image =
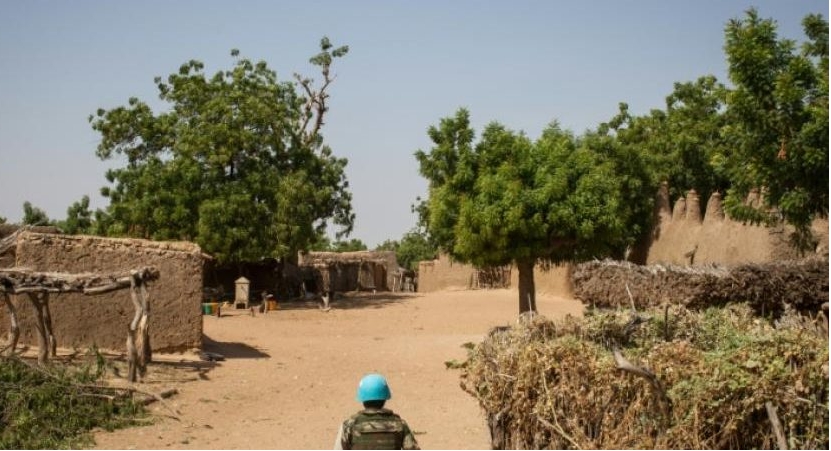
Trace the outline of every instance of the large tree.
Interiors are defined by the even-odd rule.
[[[731,216],[746,220],[771,224],[783,219],[796,227],[795,244],[803,248],[810,247],[810,224],[816,215],[827,217],[828,201],[828,138],[829,134],[828,99],[828,23],[819,15],[809,15],[802,21],[808,40],[799,52],[794,41],[778,38],[775,20],[760,18],[756,10],[751,8],[743,19],[732,20],[727,24],[725,49],[729,65],[729,76],[735,87],[728,97],[727,110],[729,126],[724,130],[729,144],[722,156],[722,162],[733,184],[724,203]],[[746,205],[744,200],[752,188],[762,191],[764,201],[760,206]]]
[[[230,69],[207,77],[202,63],[191,59],[165,80],[156,77],[159,98],[170,106],[167,110],[156,113],[144,102],[132,97],[128,105],[98,112],[89,118],[93,128],[102,134],[96,155],[105,160],[120,156],[126,160],[125,166],[107,172],[107,179],[114,185],[101,190],[111,200],[105,214],[96,213],[96,226],[107,234],[194,241],[221,262],[238,262],[266,257],[294,257],[299,249],[307,248],[325,229],[327,221],[342,227],[338,235],[350,233],[354,220],[345,172],[346,159],[335,157],[320,135],[329,95],[326,91],[333,79],[329,72],[333,60],[346,54],[349,47],[334,47],[327,38],[321,39],[321,51],[309,61],[320,68],[323,80],[317,87],[313,80],[295,74],[296,82],[278,81],[276,73],[263,61],[255,63],[232,51],[237,63]]]
[[[468,112],[462,108],[454,117],[446,118],[427,132],[435,146],[428,152],[416,151],[421,173],[429,182],[429,196],[422,210],[427,230],[440,246],[454,258],[480,266],[516,264],[519,274],[519,313],[536,310],[533,268],[540,261],[559,263],[621,254],[641,233],[645,219],[640,217],[647,202],[629,203],[634,198],[639,198],[651,182],[643,171],[631,169],[643,167],[638,154],[616,144],[613,139],[597,134],[582,142],[556,124],[549,125],[536,142],[495,122],[486,127],[478,143],[474,143],[475,135],[470,125]]]

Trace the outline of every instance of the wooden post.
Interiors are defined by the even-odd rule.
[[[36,316],[36,327],[38,334],[38,344],[39,348],[38,355],[38,364],[45,365],[48,360],[49,348],[44,319],[43,311],[41,308],[41,300],[40,298],[41,294],[36,292],[29,292],[29,298],[33,305]]]
[[[144,376],[147,364],[152,358],[149,336],[149,298],[146,287],[146,281],[158,279],[159,273],[153,266],[135,270],[105,275],[89,274],[37,273],[24,268],[0,269],[0,295],[10,314],[9,346],[1,350],[10,349],[9,356],[15,352],[20,333],[16,309],[8,296],[27,294],[34,308],[39,347],[38,363],[43,365],[48,361],[49,353],[56,357],[57,343],[53,331],[49,299],[49,293],[79,292],[89,295],[99,294],[130,287],[132,300],[136,311],[133,320],[128,327],[127,347],[128,351],[128,379],[135,383],[137,368]]]
[[[130,278],[130,286],[131,299],[135,309],[135,313],[133,319],[128,327],[127,348],[128,370],[128,382],[136,382],[137,378],[137,361],[136,334],[138,326],[142,316],[142,311],[141,304],[138,299],[136,275],[134,272]]]
[[[146,287],[146,283],[143,278],[138,279],[139,286],[140,302],[142,311],[141,318],[138,325],[137,348],[138,354],[138,368],[140,376],[145,377],[147,365],[152,359],[152,354],[149,335],[149,301]]]
[[[3,300],[9,312],[10,320],[9,339],[8,352],[8,356],[12,356],[16,348],[20,333],[16,310],[15,306],[11,301],[8,293],[4,291],[3,294]]]
[[[54,336],[52,324],[51,314],[49,306],[50,294],[46,291],[41,297],[41,308],[43,312],[44,326],[48,342],[48,348],[53,359],[57,356],[56,349],[56,340]]]

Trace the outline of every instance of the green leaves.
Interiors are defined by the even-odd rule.
[[[730,123],[723,131],[732,148],[724,152],[723,165],[733,184],[725,203],[727,211],[734,217],[755,222],[774,223],[781,218],[796,227],[795,243],[809,243],[809,224],[816,215],[827,216],[828,193],[828,24],[819,16],[807,16],[803,22],[808,40],[800,55],[792,41],[778,38],[774,20],[760,18],[752,8],[743,20],[732,20],[727,26],[725,51],[728,57],[730,78],[736,86],[728,98],[727,113]],[[744,199],[752,189],[763,190],[764,196],[759,206],[745,205]]]
[[[50,221],[46,213],[41,209],[32,205],[29,201],[25,201],[23,205],[24,217],[23,215],[22,224],[27,225],[41,226],[48,225]]]
[[[64,233],[71,234],[87,234],[93,232],[93,214],[89,208],[89,204],[90,200],[88,196],[84,195],[81,200],[74,203],[67,209],[67,216],[66,220],[59,224]]]
[[[100,384],[93,384],[104,374],[101,362],[93,369],[91,362],[80,368],[56,366],[44,369],[36,369],[16,358],[0,357],[0,449],[44,449],[87,448],[91,442],[90,431],[96,428],[111,430],[135,424],[135,418],[143,416],[143,408],[128,397],[119,396],[118,392]]]

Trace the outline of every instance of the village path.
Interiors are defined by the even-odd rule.
[[[281,303],[280,310],[253,317],[241,310],[229,311],[222,317],[204,316],[205,350],[223,353],[227,359],[209,369],[180,368],[166,380],[158,380],[147,387],[157,391],[175,386],[180,392],[166,402],[181,412],[180,421],[163,417],[167,411],[158,402],[150,406],[157,419],[151,425],[95,434],[96,446],[101,449],[331,449],[340,422],[361,407],[354,398],[358,380],[367,372],[380,372],[387,377],[394,397],[387,404],[410,424],[422,449],[489,449],[489,437],[483,413],[476,400],[459,387],[460,370],[446,369],[445,361],[465,359],[464,343],[481,341],[490,328],[515,323],[517,307],[516,291],[504,290],[476,291],[451,291],[423,294],[368,294],[336,301],[329,312],[320,311],[312,304]],[[583,308],[577,301],[539,294],[537,302],[540,313],[551,318],[569,314],[581,315]],[[182,355],[155,356],[160,360],[180,362]],[[164,375],[166,366],[153,365],[150,369]],[[194,380],[184,382],[182,375]]]

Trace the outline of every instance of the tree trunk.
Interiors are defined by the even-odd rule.
[[[527,312],[536,312],[534,273],[535,260],[531,259],[525,259],[516,261],[518,271],[519,311],[520,314]]]

